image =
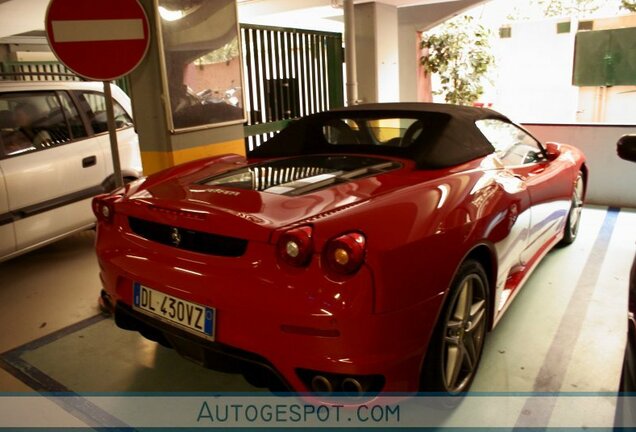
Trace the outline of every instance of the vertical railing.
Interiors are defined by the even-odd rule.
[[[8,61],[1,64],[2,73],[7,74],[5,78],[26,81],[70,81],[68,80],[78,81],[82,79],[77,76],[69,69],[60,63],[51,61],[33,61],[29,62],[15,61]]]
[[[244,72],[246,79],[246,109],[248,116],[246,131],[248,150],[252,150],[271,137],[293,119],[344,105],[342,72],[343,68],[342,37],[340,33],[329,33],[294,29],[245,25],[241,26],[244,56]]]
[[[6,74],[4,79],[12,79],[26,81],[81,81],[82,79],[69,69],[59,62],[49,61],[32,61],[28,62],[16,61],[7,61],[0,64],[0,73]],[[115,81],[116,84],[130,96],[130,85],[127,76],[123,78]]]

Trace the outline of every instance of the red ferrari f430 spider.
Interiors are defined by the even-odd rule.
[[[576,238],[588,174],[583,154],[572,145],[543,143],[504,116],[488,109],[431,104],[373,104],[329,111],[299,119],[247,156],[225,155],[191,162],[139,180],[113,193],[95,198],[93,204],[98,220],[96,248],[101,270],[102,302],[114,312],[117,325],[173,348],[186,357],[211,368],[236,368],[254,384],[320,394],[438,391],[454,395],[468,390],[477,370],[487,332],[494,327],[539,262],[554,245],[571,243]]]

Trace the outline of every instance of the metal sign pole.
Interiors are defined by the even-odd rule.
[[[103,81],[104,89],[104,93],[106,101],[106,107],[107,119],[110,141],[110,142],[114,173],[114,179],[116,188],[121,188],[124,184],[121,168],[115,122],[112,95],[111,89],[109,81]]]

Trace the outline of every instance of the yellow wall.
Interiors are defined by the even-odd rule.
[[[230,142],[216,143],[180,150],[170,152],[150,151],[141,151],[143,170],[145,175],[149,175],[171,167],[177,165],[198,159],[218,155],[233,153],[245,156],[245,144],[243,140],[228,141]]]

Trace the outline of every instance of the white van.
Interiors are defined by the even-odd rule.
[[[114,189],[113,168],[107,124],[105,100],[102,83],[70,81],[0,81],[0,262],[93,226],[95,221],[91,209],[91,197]],[[113,85],[112,90],[122,172],[126,181],[142,177],[142,170],[138,139],[133,126],[130,100],[122,90]]]

